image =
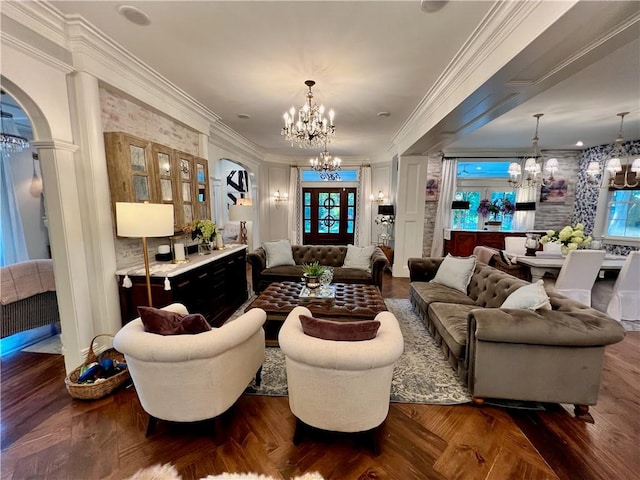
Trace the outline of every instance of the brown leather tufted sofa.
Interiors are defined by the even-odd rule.
[[[252,268],[252,280],[254,291],[258,294],[273,282],[291,281],[299,282],[302,275],[302,265],[312,263],[316,261],[325,266],[332,266],[334,271],[333,281],[339,283],[354,283],[375,285],[381,290],[383,273],[388,264],[387,258],[380,249],[376,248],[371,258],[370,271],[343,267],[344,260],[347,252],[347,246],[309,245],[292,245],[292,254],[296,265],[266,268],[266,252],[261,246],[248,254],[248,260]]]
[[[512,292],[529,283],[485,264],[477,262],[466,294],[439,284],[431,283],[443,258],[409,258],[408,263],[410,274],[410,299],[413,306],[461,379],[466,383],[471,393],[480,404],[484,398],[576,404],[576,414],[587,414],[588,405],[596,404],[605,346],[621,341],[625,334],[621,325],[607,315],[554,292],[548,292],[552,310],[499,309],[501,305]]]

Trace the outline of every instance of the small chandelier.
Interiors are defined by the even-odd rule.
[[[604,163],[605,169],[609,174],[609,187],[619,189],[636,187],[640,182],[640,157],[634,159],[629,167],[630,156],[623,145],[624,140],[623,135],[623,127],[624,117],[630,112],[623,112],[616,115],[621,118],[619,131],[613,147]],[[600,170],[600,163],[596,161],[591,161],[588,166],[586,172],[589,183],[594,184],[599,183],[602,187],[602,175],[599,180]],[[622,175],[622,183],[617,183],[618,173],[622,172],[624,168],[624,175]],[[629,179],[629,171],[633,172],[635,177],[635,182],[631,183]]]
[[[532,151],[528,156],[524,157],[521,163],[512,162],[508,168],[509,178],[508,182],[513,188],[534,187],[541,185],[549,186],[555,180],[554,174],[559,168],[558,160],[555,158],[550,158],[544,166],[544,171],[549,173],[548,179],[543,178],[542,173],[543,158],[538,146],[539,140],[538,133],[540,117],[545,114],[539,113],[533,115],[536,120],[536,127],[535,134],[532,140]],[[521,174],[524,169],[526,175]]]
[[[335,136],[334,115],[333,109],[329,111],[329,118],[327,119],[324,115],[325,110],[323,105],[319,106],[313,102],[313,94],[311,90],[315,83],[312,79],[305,82],[309,89],[306,103],[298,110],[297,117],[295,108],[291,107],[290,111],[284,113],[284,127],[282,128],[281,135],[291,142],[292,147],[296,142],[299,147],[305,149],[321,147],[322,145],[330,142],[331,138]]]
[[[0,127],[0,150],[6,154],[18,153],[28,147],[29,143],[26,137],[20,135],[14,122],[13,117],[10,113],[3,111],[0,107],[0,118],[1,122]]]
[[[323,180],[339,181],[341,178],[337,171],[340,170],[342,160],[337,157],[333,157],[328,151],[325,143],[324,149],[319,156],[309,160],[312,169],[318,172]]]

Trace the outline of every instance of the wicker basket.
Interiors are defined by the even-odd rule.
[[[77,399],[88,400],[99,399],[111,393],[130,379],[128,368],[108,378],[101,382],[92,384],[80,384],[76,382],[81,373],[82,367],[101,360],[108,358],[118,361],[120,363],[125,363],[124,355],[113,348],[107,349],[98,356],[94,353],[93,346],[97,338],[103,336],[113,338],[113,335],[107,334],[99,334],[93,338],[90,344],[85,361],[82,365],[71,372],[65,379],[66,388],[72,397]]]

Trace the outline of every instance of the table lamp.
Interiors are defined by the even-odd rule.
[[[229,220],[234,221],[240,221],[240,243],[244,244],[248,244],[246,222],[252,221],[253,215],[253,205],[234,205],[229,205]]]
[[[174,214],[173,205],[165,204],[116,202],[116,213],[117,235],[123,237],[142,238],[148,301],[148,305],[152,306],[151,284],[150,280],[149,261],[147,243],[147,237],[165,237],[174,235]]]

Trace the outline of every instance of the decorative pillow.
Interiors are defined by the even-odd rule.
[[[455,257],[449,254],[443,259],[438,269],[435,276],[430,282],[441,284],[457,290],[466,294],[476,263],[476,258],[474,255],[467,257]]]
[[[291,245],[288,240],[284,239],[279,241],[263,243],[263,247],[266,253],[266,268],[288,265],[296,265],[293,257]]]
[[[371,257],[375,250],[376,246],[359,247],[352,245],[348,245],[343,267],[348,268],[352,268],[364,270],[371,273]]]
[[[551,309],[551,306],[549,298],[545,290],[543,280],[539,280],[536,282],[519,288],[508,296],[504,302],[500,307],[501,309],[516,308],[533,310],[544,309]]]
[[[137,309],[146,332],[162,335],[196,334],[212,330],[210,326],[203,315],[199,314],[191,314],[183,315],[175,312],[149,307],[141,306]]]
[[[299,316],[303,330],[305,334],[314,337],[327,340],[342,341],[357,341],[370,340],[376,337],[380,325],[380,321],[374,320],[343,322],[316,318],[304,315]]]

